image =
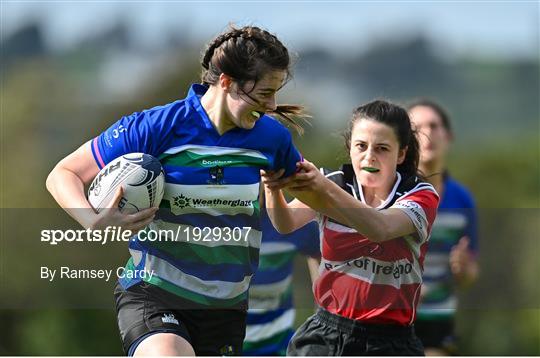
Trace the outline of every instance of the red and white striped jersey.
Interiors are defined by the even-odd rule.
[[[435,219],[439,198],[433,187],[415,177],[404,178],[398,173],[396,182],[386,201],[376,209],[398,208],[408,215],[416,228],[416,233],[380,243],[373,242],[353,229],[324,216],[320,218],[321,246],[322,259],[319,278],[314,285],[314,295],[319,306],[334,314],[367,323],[409,325],[414,322],[422,280],[423,263],[431,227]],[[362,190],[358,185],[351,166],[345,164],[340,171],[330,173],[322,170],[326,176],[360,201],[364,201]]]

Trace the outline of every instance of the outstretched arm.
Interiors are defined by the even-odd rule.
[[[294,200],[288,204],[280,188],[272,185],[277,182],[283,183],[291,178],[280,179],[284,171],[280,170],[277,172],[267,172],[261,169],[261,175],[264,186],[265,194],[265,203],[270,220],[278,232],[282,234],[288,234],[302,227],[315,218],[316,212],[299,200]]]
[[[312,163],[305,161],[298,164],[299,172],[288,181],[275,182],[270,184],[270,190],[274,187],[285,187],[290,194],[309,207],[354,229],[374,242],[382,242],[416,232],[416,228],[411,220],[401,209],[391,208],[383,210],[376,210],[357,200],[323,175]]]

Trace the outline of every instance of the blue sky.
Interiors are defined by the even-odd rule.
[[[166,31],[173,31],[196,42],[205,41],[225,28],[228,22],[235,22],[241,25],[250,23],[262,26],[277,34],[290,46],[297,49],[318,45],[337,51],[361,51],[377,41],[391,39],[398,41],[403,37],[422,33],[438,46],[440,52],[451,57],[467,53],[481,56],[514,57],[537,57],[539,50],[539,5],[537,1],[520,2],[514,1],[478,1],[474,2],[442,1],[341,1],[331,2],[309,1],[279,1],[265,2],[243,1],[178,1],[136,2],[84,1],[80,2],[64,1],[2,1],[2,31],[4,36],[32,19],[38,19],[43,23],[48,43],[57,48],[68,47],[79,40],[101,31],[122,19],[128,24],[135,39],[148,46],[163,44]]]

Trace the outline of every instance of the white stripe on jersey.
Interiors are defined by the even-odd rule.
[[[223,147],[215,146],[207,146],[191,144],[189,144],[176,147],[170,148],[163,153],[166,154],[175,154],[184,151],[189,151],[195,154],[200,155],[211,156],[234,155],[238,155],[259,158],[264,160],[268,160],[268,158],[258,151],[242,148]]]
[[[215,280],[207,281],[201,279],[183,272],[166,261],[157,257],[147,253],[145,263],[145,269],[149,272],[153,271],[156,276],[172,283],[177,286],[195,293],[219,299],[231,299],[236,297],[245,292],[248,288],[252,275],[247,276],[240,282],[231,282]]]
[[[253,297],[262,296],[266,297],[271,296],[279,296],[286,291],[290,284],[292,280],[292,275],[289,275],[284,279],[280,281],[268,284],[260,284],[252,285],[250,289],[250,297],[253,296]]]
[[[431,252],[425,257],[424,263],[424,277],[438,277],[443,276],[449,273],[448,267],[449,265],[449,258],[447,253]]]
[[[445,300],[441,302],[429,303],[424,303],[418,308],[418,312],[423,314],[440,315],[453,315],[457,309],[457,305],[458,301],[456,296],[450,296]],[[425,287],[424,289],[429,290],[430,286],[426,283],[424,283]]]
[[[434,222],[433,227],[437,227],[438,226],[443,227],[447,229],[461,230],[465,228],[467,224],[467,217],[460,213],[453,213],[449,212],[439,211]]]
[[[261,247],[260,254],[261,255],[265,255],[281,253],[287,252],[294,251],[296,250],[296,246],[294,244],[287,242],[265,242],[265,244]]]
[[[291,308],[283,313],[280,317],[268,323],[256,325],[248,325],[246,328],[246,333],[245,342],[257,342],[271,337],[293,326],[295,317],[295,310]]]

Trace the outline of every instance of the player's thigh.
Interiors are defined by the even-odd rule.
[[[147,337],[140,342],[135,350],[133,356],[195,356],[194,350],[190,343],[185,338],[173,333],[157,333]]]
[[[193,324],[196,328],[197,333],[192,336],[192,341],[197,355],[206,356],[237,356],[243,354],[243,345],[246,329],[246,310],[218,309],[215,310],[211,310],[191,311],[189,319],[197,319]]]
[[[189,331],[184,322],[179,316],[175,310],[168,308],[175,305],[173,303],[167,304],[153,295],[153,291],[149,290],[146,284],[138,284],[126,290],[117,284],[115,291],[118,324],[122,341],[124,352],[129,355],[133,355],[141,343],[145,342],[144,346],[158,339],[163,341],[167,350],[178,349],[189,353],[189,350],[186,351],[184,342],[187,342],[192,354],[193,352]],[[146,347],[144,351],[149,351]]]

